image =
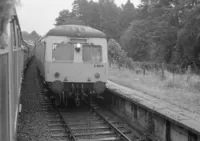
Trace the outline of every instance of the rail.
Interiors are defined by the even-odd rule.
[[[84,106],[74,111],[70,111],[69,109],[63,109],[55,108],[53,109],[51,104],[44,101],[43,102],[45,111],[50,114],[49,112],[51,112],[51,116],[46,116],[51,119],[48,120],[50,125],[50,131],[52,131],[51,136],[57,138],[63,138],[65,135],[69,139],[73,141],[77,141],[81,140],[84,141],[105,140],[117,140],[132,141],[123,133],[130,133],[123,124],[120,123],[116,120],[114,120],[114,123],[118,123],[120,127],[115,126],[105,118],[105,114],[104,116],[97,111],[96,111],[94,106],[85,105],[85,109]],[[116,128],[121,128],[126,130],[123,132]],[[56,134],[55,131],[60,131]],[[52,114],[54,115],[53,117],[52,119]],[[86,117],[87,120],[85,120]]]
[[[119,130],[111,123],[97,111],[96,108],[99,108],[94,106],[96,106],[96,104],[92,104],[89,106],[93,109],[91,110],[94,111],[100,118],[101,116],[101,120],[102,118],[109,126],[113,128],[116,133],[125,140],[127,141],[131,141],[128,137]]]
[[[70,127],[67,122],[66,123],[63,117],[58,108],[56,108],[57,114],[58,112],[59,117],[64,124],[65,129],[69,136],[69,138],[73,140],[73,141],[77,141],[70,128]]]

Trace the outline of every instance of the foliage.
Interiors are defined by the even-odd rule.
[[[60,17],[56,18],[56,24],[54,25],[61,25],[66,24],[64,25],[69,24],[74,24],[81,25],[85,25],[85,23],[83,21],[79,20],[76,19],[74,14],[73,13],[68,11],[69,10],[62,10],[61,12],[60,10],[59,16]]]
[[[136,9],[130,0],[127,0],[127,3],[118,7],[113,0],[98,0],[98,2],[83,0],[74,0],[72,11],[70,12],[66,10],[61,11],[56,21],[56,25],[68,24],[70,20],[72,24],[76,22],[72,20],[79,20],[84,22],[84,24],[95,28],[105,32],[109,39],[116,39],[109,41],[109,48],[110,46],[109,54],[111,58],[118,62],[124,60],[118,56],[124,56],[122,58],[129,58],[125,61],[129,60],[162,63],[167,63],[175,65],[177,64],[184,68],[190,65],[194,68],[200,68],[200,44],[199,39],[200,35],[199,32],[200,14],[199,1],[197,0],[142,0],[142,2]],[[121,53],[124,49],[123,55],[118,54],[119,49]],[[120,43],[120,45],[116,43],[116,41]]]
[[[119,25],[121,29],[121,30],[125,30],[130,24],[130,23],[134,18],[135,14],[136,16],[136,11],[134,5],[129,1],[131,0],[128,0],[126,4],[124,5],[122,5],[122,10],[119,16]]]
[[[41,37],[36,31],[32,31],[29,35],[29,33],[25,31],[23,31],[22,34],[24,40],[29,41],[35,42],[36,41],[40,39]]]
[[[1,0],[0,5],[0,38],[1,36],[5,31],[6,30],[4,30],[8,22],[9,16],[10,18],[12,8],[18,3],[19,3],[19,0]]]
[[[11,11],[15,5],[16,5],[21,1],[19,0],[1,0],[0,3],[0,49],[3,48],[5,48],[7,45],[7,40],[8,38],[7,31],[5,30],[12,12]]]
[[[124,59],[125,57],[126,59],[126,54],[119,44],[120,43],[117,43],[114,39],[110,39],[108,42],[108,52],[109,56],[108,57],[110,61],[117,61],[118,62]]]
[[[200,58],[200,47],[199,49],[200,44],[199,40],[200,26],[199,28],[200,20],[200,7],[195,7],[193,8],[192,8],[186,17],[186,21],[182,29],[178,32],[177,49],[180,56],[179,62],[185,65],[191,65],[200,67],[200,62],[199,64]]]
[[[119,38],[121,34],[121,30],[128,26],[130,21],[132,20],[132,12],[134,8],[133,4],[130,2],[121,8],[116,5],[113,0],[99,0],[98,2],[94,2],[92,1],[88,2],[87,0],[74,0],[72,12],[67,11],[69,10],[64,10],[60,12],[58,17],[56,20],[56,25],[65,24],[67,23],[65,22],[74,19],[83,21],[86,25],[93,27],[102,31],[106,33],[108,38],[112,38],[119,39]],[[127,15],[126,18],[124,18],[124,15]],[[128,14],[129,15],[131,16],[129,18]]]

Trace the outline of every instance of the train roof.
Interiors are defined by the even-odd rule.
[[[62,36],[75,37],[94,38],[106,38],[106,37],[105,33],[102,32],[96,29],[92,28],[88,26],[80,25],[59,25],[61,26],[57,26],[49,31],[45,36]]]

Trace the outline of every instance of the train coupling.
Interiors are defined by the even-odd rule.
[[[77,107],[81,106],[80,105],[80,100],[78,96],[76,96],[75,101]]]
[[[98,99],[103,99],[105,98],[100,95],[98,93],[96,97]]]

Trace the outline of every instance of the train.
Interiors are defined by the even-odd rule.
[[[105,85],[108,78],[108,56],[106,35],[102,32],[87,26],[75,25],[66,25],[58,26],[52,29],[43,37],[35,43],[35,47],[24,41],[22,35],[19,21],[16,10],[14,6],[8,6],[10,10],[6,17],[0,16],[0,140],[5,141],[11,141],[16,140],[17,119],[22,107],[20,103],[21,92],[21,88],[25,72],[32,59],[36,62],[38,71],[43,79],[45,85],[50,92],[49,94],[52,99],[54,99],[57,104],[63,103],[67,106],[67,102],[70,98],[75,100],[77,106],[80,106],[80,100],[89,95],[95,95],[98,99],[105,89]],[[4,8],[2,12],[8,9]]]
[[[11,141],[16,140],[16,136],[17,120],[19,113],[21,109],[20,99],[21,87],[22,81],[24,77],[24,72],[28,66],[29,62],[33,56],[33,52],[30,51],[34,49],[34,46],[30,46],[23,40],[20,26],[18,18],[15,7],[10,4],[5,2],[4,8],[0,12],[0,44],[0,141]]]
[[[55,106],[63,105],[67,106],[69,100],[73,100],[79,107],[81,102],[85,98],[91,96],[97,98],[104,98],[100,95],[104,92],[106,83],[108,78],[108,50],[107,39],[105,33],[91,27],[83,25],[60,25],[53,28],[47,32],[45,36],[38,40],[35,46],[35,56],[37,64],[37,68],[45,85],[49,92],[50,99],[55,99]]]

